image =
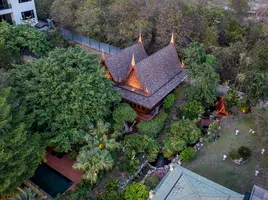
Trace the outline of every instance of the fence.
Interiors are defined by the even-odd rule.
[[[78,34],[74,34],[67,30],[63,29],[61,29],[61,32],[64,38],[71,40],[75,42],[86,46],[97,50],[100,51],[102,51],[102,49],[105,53],[112,54],[112,55],[117,53],[117,52],[121,51],[121,49],[117,47],[101,42],[95,40]]]

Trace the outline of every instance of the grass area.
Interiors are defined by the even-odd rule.
[[[239,193],[243,194],[248,191],[250,192],[254,184],[258,185],[265,188],[268,188],[268,170],[264,168],[263,160],[263,156],[261,153],[262,145],[260,142],[260,136],[249,133],[249,130],[255,128],[250,114],[244,115],[234,117],[230,116],[222,120],[222,127],[219,140],[212,143],[205,144],[203,148],[199,151],[196,159],[190,163],[183,163],[183,166],[199,174]],[[222,160],[224,153],[227,157],[232,148],[238,149],[241,146],[246,146],[252,148],[252,156],[245,164],[239,165],[235,164],[229,157],[224,161]],[[261,171],[258,177],[255,176],[255,170]],[[235,130],[239,130],[240,134],[236,136],[235,134]]]

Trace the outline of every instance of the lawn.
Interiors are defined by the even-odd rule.
[[[230,116],[222,120],[222,127],[219,140],[212,143],[205,144],[203,148],[199,151],[195,160],[189,163],[183,163],[183,166],[197,173],[222,185],[242,194],[251,191],[254,184],[258,185],[265,188],[268,188],[268,169],[265,169],[263,163],[263,156],[260,151],[263,147],[260,142],[260,136],[249,133],[249,130],[255,128],[252,118],[248,113],[234,117]],[[240,147],[241,146],[246,146],[252,148],[252,156],[244,165],[238,165],[232,162],[228,156],[223,162],[223,155],[228,155],[231,149]],[[235,129],[240,131],[239,135],[235,136]],[[256,177],[255,174],[255,170],[257,170],[261,173]],[[267,149],[266,153],[268,153],[268,144]]]

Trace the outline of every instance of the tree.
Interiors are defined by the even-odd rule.
[[[136,123],[135,119],[137,118],[137,113],[133,110],[129,104],[124,103],[118,105],[113,112],[113,119],[115,122],[113,126],[114,130],[118,132],[122,132],[123,130],[123,133],[131,132],[132,130],[132,126]],[[131,125],[128,124],[131,123]]]
[[[95,183],[97,181],[98,175],[100,171],[112,169],[113,165],[114,165],[114,161],[110,153],[106,150],[102,150],[98,148],[94,148],[90,150],[81,150],[77,158],[77,162],[73,165],[73,168],[81,170],[84,172],[83,177],[85,179],[91,181],[91,183]]]
[[[99,39],[99,37],[102,33],[101,32],[101,28],[100,17],[101,9],[98,5],[97,1],[95,0],[86,0],[77,8],[76,13],[76,19],[75,23],[76,27],[76,30],[81,33],[97,39]]]
[[[44,200],[45,198],[41,196],[40,196],[34,191],[26,187],[22,190],[19,188],[17,189],[19,189],[19,193],[12,199],[14,200]]]
[[[50,16],[52,17],[59,27],[62,27],[67,29],[71,29],[74,27],[75,17],[75,10],[76,10],[78,5],[79,5],[77,0],[54,0],[51,6],[50,11]]]
[[[37,56],[40,57],[46,55],[51,50],[52,46],[46,39],[46,34],[28,25],[11,25],[4,21],[0,23],[0,50],[1,52],[0,61],[3,61],[0,65],[1,68],[11,68],[11,63],[16,62],[21,62],[21,55],[24,49],[26,48]]]
[[[41,155],[43,150],[40,146],[40,140],[39,136],[35,134],[28,134],[25,128],[25,124],[16,121],[12,114],[11,115],[12,107],[6,102],[10,92],[10,89],[11,88],[0,90],[0,150],[1,148],[0,155],[0,195],[7,195],[13,191],[17,187],[21,185],[24,181],[33,176],[35,170],[41,161]],[[18,117],[21,113],[15,112],[14,116]]]
[[[194,100],[190,102],[187,102],[189,103],[185,106],[180,106],[179,109],[179,113],[181,117],[185,117],[191,120],[197,119],[199,114],[203,114],[205,113],[205,109],[202,105],[202,103],[195,100]]]
[[[113,139],[108,138],[108,132],[110,124],[99,120],[95,127],[91,127],[86,135],[85,134],[84,140],[85,144],[80,150],[77,158],[77,162],[72,166],[76,169],[81,169],[84,173],[83,178],[90,181],[94,184],[97,180],[99,171],[108,170],[113,167],[114,161],[110,152],[120,148],[120,144]]]
[[[192,101],[194,100],[198,101],[202,103],[204,107],[207,107],[213,105],[216,99],[216,90],[218,86],[219,79],[219,75],[215,71],[216,59],[214,56],[205,54],[203,45],[199,45],[196,43],[192,43],[190,47],[185,50],[185,54],[186,60],[185,59],[186,67],[186,72],[191,79],[189,84],[185,86],[185,96],[188,101]]]
[[[98,55],[93,54],[89,54],[77,47],[76,48],[60,49],[56,49],[50,53],[48,57],[23,64],[24,65],[17,65],[11,74],[11,84],[16,92],[19,106],[26,106],[29,118],[25,119],[29,122],[30,127],[33,132],[39,132],[45,140],[49,142],[50,146],[56,147],[56,151],[69,151],[73,145],[80,142],[84,137],[88,124],[93,124],[111,113],[111,107],[121,100],[119,93],[113,89],[111,80],[106,78],[104,70],[99,66]]]
[[[230,4],[231,8],[235,11],[236,15],[240,20],[247,16],[248,12],[250,8],[249,4],[249,0],[230,0]]]
[[[187,119],[185,120],[181,120],[178,122],[172,124],[169,130],[163,143],[164,144],[164,148],[163,152],[165,157],[169,157],[181,151],[189,144],[193,144],[198,140],[201,135],[201,131],[200,130],[194,123]]]
[[[130,184],[126,187],[125,199],[128,200],[146,200],[149,194],[149,190],[145,185],[140,182],[134,182]]]
[[[149,121],[142,121],[136,125],[140,133],[143,134],[154,137],[156,137],[160,134],[164,127],[166,120],[168,116],[168,114],[164,112],[160,114],[153,119]]]
[[[54,0],[35,0],[35,4],[37,12],[38,18],[41,19],[45,20],[49,18],[50,9],[52,4]]]

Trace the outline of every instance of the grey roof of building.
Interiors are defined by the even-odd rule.
[[[151,95],[152,95],[165,85],[182,71],[181,64],[174,46],[170,44],[152,55],[141,61],[136,64],[136,67],[138,75],[143,86],[143,88],[148,88],[149,91]],[[168,93],[173,89],[175,88],[172,88]]]
[[[124,80],[131,65],[131,62],[133,54],[134,54],[136,64],[137,63],[143,60],[148,57],[146,53],[142,44],[138,42],[129,47],[126,48],[114,55],[106,59],[106,64],[112,76],[115,80],[120,80],[119,82],[123,81]]]
[[[268,190],[266,190],[258,186],[254,185],[251,195],[250,200],[268,200]]]
[[[147,96],[138,92],[137,93],[123,88],[122,87],[118,87],[121,93],[126,100],[133,102],[142,106],[146,108],[151,109],[158,103],[174,89],[182,82],[185,80],[186,76],[184,72],[185,71],[180,71],[176,76],[164,85],[158,90],[153,94],[149,96]]]
[[[160,183],[156,189],[156,193],[152,200],[243,200],[244,196],[218,184],[205,178],[182,167],[178,165],[176,165],[173,171],[168,172],[168,173]]]

